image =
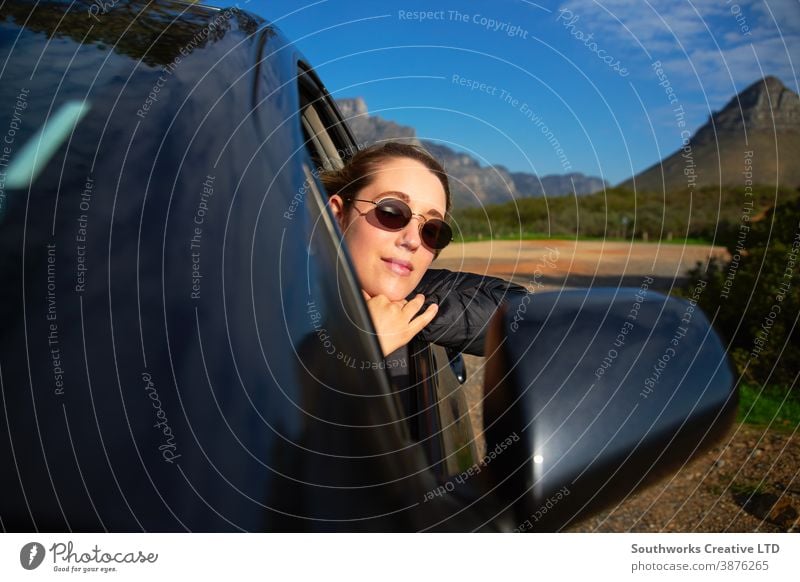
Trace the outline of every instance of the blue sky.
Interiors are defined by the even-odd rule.
[[[446,0],[405,2],[334,0],[311,1],[267,0],[238,0],[238,5],[275,22],[306,56],[335,98],[362,96],[372,113],[416,128],[418,135],[467,152],[483,162],[543,175],[575,171],[603,177],[614,185],[678,149],[684,129],[694,131],[735,94],[766,74],[775,75],[797,93],[800,64],[800,1],[737,2],[726,0],[660,1],[578,0],[556,3],[509,0],[484,1]],[[215,0],[211,5],[233,5]]]

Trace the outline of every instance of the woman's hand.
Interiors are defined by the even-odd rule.
[[[373,297],[362,291],[367,303],[370,315],[377,333],[382,352],[384,357],[406,344],[425,327],[430,323],[439,309],[436,304],[432,304],[422,313],[416,317],[415,316],[424,303],[425,295],[419,294],[409,301],[404,300],[392,301],[382,294]]]

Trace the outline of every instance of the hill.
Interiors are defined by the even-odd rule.
[[[793,189],[800,186],[800,133],[800,98],[775,77],[767,76],[751,85],[729,101],[721,111],[714,113],[704,125],[677,152],[623,183],[619,187],[641,191],[666,192],[715,186],[745,187],[753,184],[776,185]]]

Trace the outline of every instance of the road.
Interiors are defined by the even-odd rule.
[[[674,285],[680,286],[688,279],[688,273],[698,262],[705,263],[713,256],[727,261],[729,254],[724,247],[704,245],[688,245],[628,242],[543,240],[526,241],[493,241],[452,244],[445,249],[431,267],[479,273],[501,277],[523,285],[529,284],[533,279],[550,287],[638,286],[645,275],[652,275],[656,281],[654,287],[666,292]]]

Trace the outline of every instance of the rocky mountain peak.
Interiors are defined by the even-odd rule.
[[[709,122],[699,129],[695,137],[695,141],[714,140],[714,127],[718,135],[722,132],[741,132],[744,128],[748,132],[763,130],[772,131],[800,131],[800,99],[797,94],[786,87],[777,77],[767,76],[754,83],[730,100],[722,110],[713,114]]]
[[[774,76],[767,76],[748,86],[711,117],[692,137],[690,149],[682,148],[622,184],[626,188],[667,192],[701,188],[705,186],[728,186],[741,188],[752,184],[779,185],[791,188],[800,187],[800,166],[796,161],[800,155],[800,97]]]
[[[345,118],[353,117],[368,114],[368,109],[365,100],[361,97],[354,98],[337,100],[337,105]]]

